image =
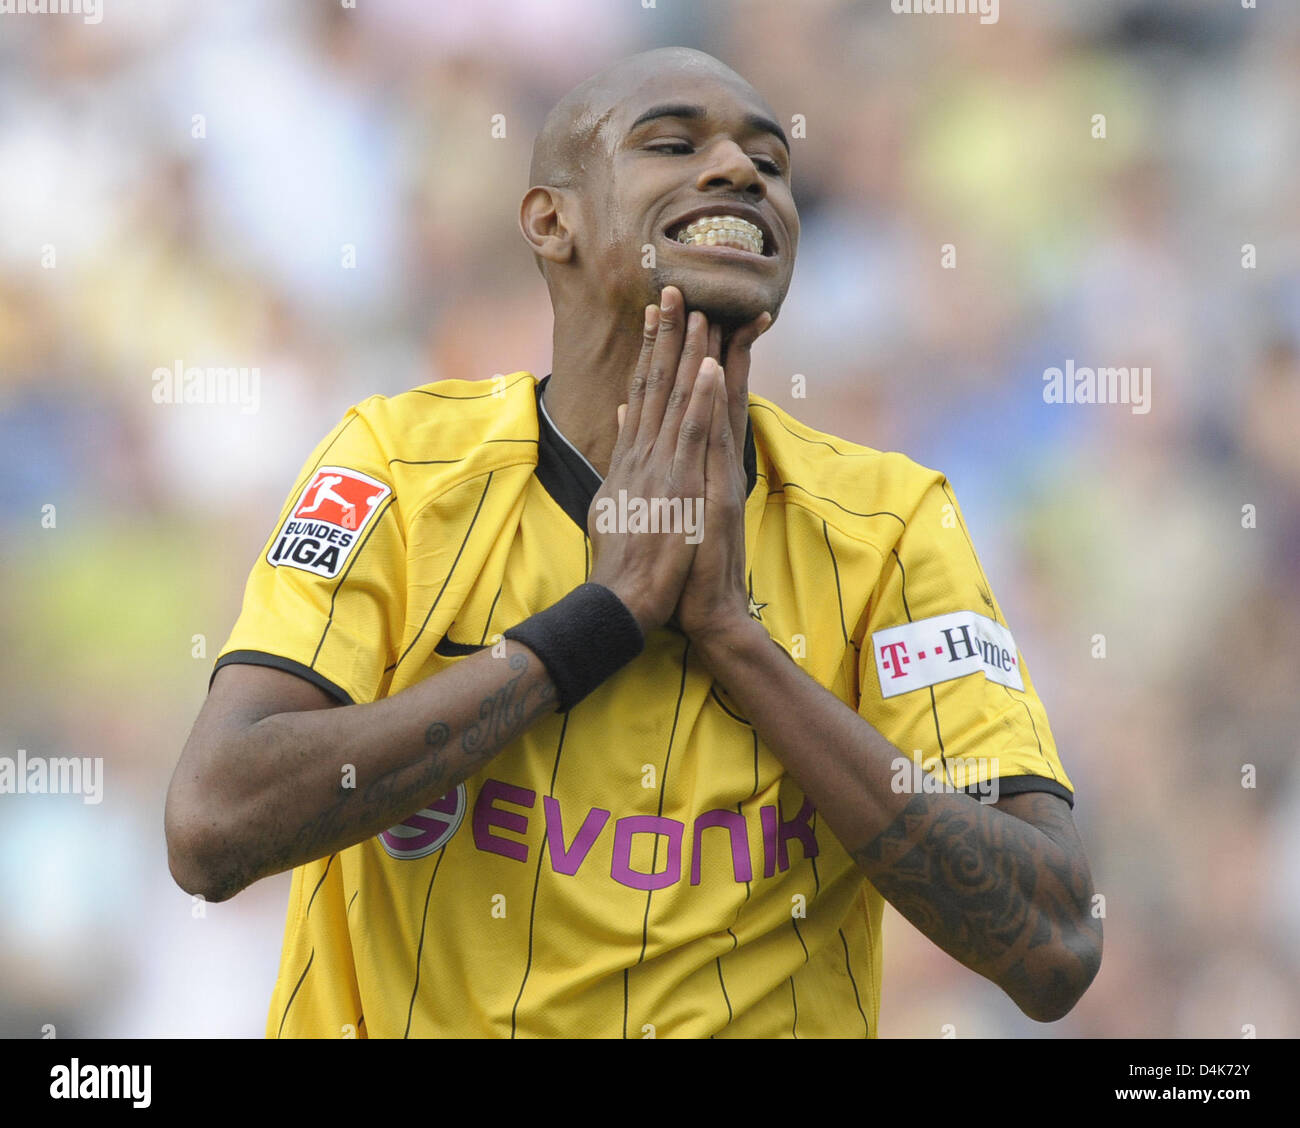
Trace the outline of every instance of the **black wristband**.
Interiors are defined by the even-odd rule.
[[[641,653],[645,644],[644,635],[636,619],[613,591],[601,584],[585,583],[551,606],[504,632],[503,637],[521,642],[533,651],[546,668],[557,689],[560,712],[566,712],[617,671]]]

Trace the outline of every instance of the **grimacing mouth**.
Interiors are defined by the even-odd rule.
[[[698,208],[671,222],[662,233],[670,241],[684,245],[718,246],[767,258],[774,257],[777,250],[770,226],[764,218],[753,209],[738,204],[721,204]]]

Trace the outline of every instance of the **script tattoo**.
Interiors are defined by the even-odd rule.
[[[214,895],[214,899],[223,901],[263,877],[279,872],[328,853],[333,843],[351,828],[353,822],[348,808],[355,800],[350,793],[342,797],[298,828],[289,842],[276,849],[246,853],[231,862],[232,867]]]
[[[367,804],[392,803],[401,800],[414,799],[439,785],[446,774],[447,765],[441,751],[450,736],[450,728],[444,722],[435,722],[426,729],[424,744],[432,749],[422,773],[400,786],[397,781],[408,768],[387,773],[373,781],[366,789],[363,798]]]
[[[908,920],[956,959],[997,983],[1017,1001],[1038,999],[1035,1009],[1056,1017],[1066,1012],[1095,976],[1100,961],[1101,924],[1090,912],[1092,885],[1087,863],[1064,801],[1044,793],[1021,796],[1023,818],[959,795],[917,795],[876,839],[855,851],[853,856],[879,892]]]
[[[478,719],[465,725],[460,732],[460,747],[464,755],[453,768],[444,752],[453,732],[451,725],[441,720],[432,722],[425,731],[424,744],[431,749],[423,773],[399,786],[395,784],[402,772],[393,772],[376,780],[367,788],[364,798],[367,803],[413,801],[445,784],[444,792],[467,778],[525,729],[543,712],[554,707],[554,691],[548,681],[530,691],[519,693],[519,686],[531,664],[524,654],[513,652],[507,662],[514,676],[480,700],[476,711]]]
[[[479,720],[466,728],[461,736],[461,747],[467,755],[485,758],[508,742],[529,723],[540,710],[537,706],[549,703],[555,695],[548,682],[542,692],[534,695],[536,699],[530,712],[529,694],[517,695],[518,684],[528,666],[528,659],[517,651],[508,658],[510,668],[519,672],[499,689],[483,699],[478,710]]]
[[[430,796],[442,794],[469,777],[542,714],[555,710],[556,693],[549,680],[520,692],[520,685],[530,666],[530,658],[515,650],[507,661],[513,676],[482,698],[474,712],[477,719],[459,725],[461,755],[453,762],[447,752],[457,726],[441,719],[428,724],[422,741],[429,751],[416,772],[411,764],[388,772],[372,780],[360,795],[348,788],[338,799],[298,828],[287,843],[258,855],[239,859],[220,893],[223,899],[262,877],[314,859],[365,838],[376,819],[400,820]]]

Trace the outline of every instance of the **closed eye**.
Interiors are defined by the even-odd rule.
[[[693,151],[693,146],[686,142],[674,141],[655,144],[647,147],[648,151],[667,153],[677,155],[686,155]],[[780,176],[782,172],[780,165],[775,161],[766,157],[756,156],[751,158],[760,170],[770,175]]]
[[[682,142],[659,142],[646,147],[647,151],[655,153],[668,153],[673,156],[687,156],[694,151],[694,146],[688,142]],[[754,162],[754,168],[765,174],[775,177],[782,175],[780,165],[770,157],[754,156],[749,159]]]

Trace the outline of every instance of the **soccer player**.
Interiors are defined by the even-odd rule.
[[[267,1019],[269,1036],[871,1036],[878,1034],[883,899],[956,959],[996,983],[1032,1018],[1050,1022],[1069,1012],[1097,972],[1102,947],[1088,866],[1071,818],[1073,791],[1022,657],[988,585],[946,478],[909,460],[813,431],[747,389],[750,349],[782,307],[800,235],[786,138],[771,109],[744,80],[707,54],[673,47],[628,58],[577,87],[552,111],[539,135],[519,223],[547,283],[555,317],[551,375],[446,381],[355,405],[310,456],[249,579],[244,603],[172,782],[166,814],[170,868],[183,889],[222,901],[263,876],[294,869],[280,971]]]

